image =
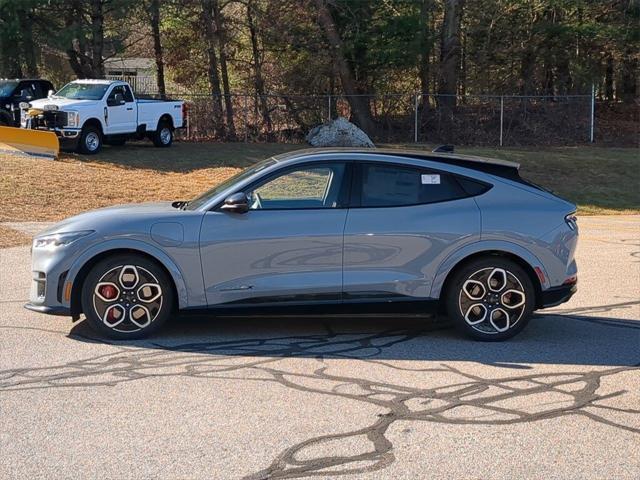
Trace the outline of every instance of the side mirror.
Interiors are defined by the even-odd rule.
[[[248,212],[249,208],[249,202],[246,194],[242,192],[238,192],[233,194],[226,198],[223,204],[220,208],[224,211],[234,213],[244,213]]]
[[[49,90],[47,94],[47,97],[50,98],[55,94],[55,91],[53,90]]]

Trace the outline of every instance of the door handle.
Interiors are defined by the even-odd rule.
[[[130,107],[126,109],[128,111],[132,111],[133,109],[134,108]]]

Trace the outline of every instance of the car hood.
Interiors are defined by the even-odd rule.
[[[119,205],[87,211],[59,222],[43,231],[39,232],[37,236],[59,233],[88,230],[109,230],[109,227],[115,224],[130,223],[146,223],[150,221],[152,224],[155,219],[159,220],[181,212],[174,207],[170,201],[163,202],[151,202],[136,204],[131,204]]]
[[[31,107],[40,109],[47,105],[54,105],[58,106],[61,110],[77,108],[91,107],[98,104],[98,101],[92,100],[83,100],[60,98],[45,98],[43,99],[35,100],[30,102]]]

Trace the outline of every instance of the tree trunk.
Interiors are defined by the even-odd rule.
[[[423,114],[428,110],[429,104],[429,99],[428,95],[429,91],[429,61],[430,53],[429,30],[429,22],[430,4],[431,0],[422,0],[420,6],[420,46],[419,65],[420,89],[420,93],[422,93],[422,110]]]
[[[166,99],[166,93],[164,71],[164,63],[160,32],[160,0],[151,0],[149,7],[150,19],[154,47],[155,61],[156,65],[157,85],[159,94],[162,99]]]
[[[606,59],[606,64],[604,84],[604,93],[605,99],[609,101],[613,100],[614,84],[614,61],[610,52]]]
[[[440,70],[438,93],[453,96],[443,97],[439,102],[450,107],[455,107],[456,103],[456,98],[460,69],[461,44],[460,39],[461,21],[463,13],[464,4],[464,0],[444,0],[444,14],[442,26]]]
[[[224,137],[225,128],[223,117],[220,83],[218,71],[218,61],[215,46],[215,41],[212,10],[212,0],[202,0],[203,20],[205,27],[205,37],[208,59],[208,74],[211,91],[213,109],[214,129],[218,137]]]
[[[35,48],[33,37],[33,25],[34,21],[32,11],[26,11],[21,9],[19,17],[20,30],[22,51],[24,56],[25,66],[24,74],[29,77],[33,78],[38,77],[38,73]]]
[[[256,94],[257,94],[264,125],[268,133],[272,131],[272,124],[265,95],[264,81],[262,74],[262,61],[258,43],[257,30],[254,18],[254,2],[250,0],[247,4],[247,19],[249,28],[252,47],[252,51],[254,71],[254,82]]]
[[[91,0],[91,11],[90,15],[91,21],[91,36],[92,58],[92,78],[104,78],[103,50],[104,48],[104,23],[103,0]]]
[[[369,104],[366,98],[358,95],[358,91],[352,70],[345,57],[341,39],[334,20],[325,0],[314,0],[317,8],[319,22],[330,45],[330,54],[334,61],[339,73],[343,89],[346,95],[351,108],[354,119],[360,128],[370,135],[373,134],[373,124]]]
[[[213,15],[216,27],[216,32],[219,48],[221,74],[222,78],[222,84],[224,93],[227,130],[227,135],[230,140],[235,140],[236,136],[233,107],[233,99],[231,96],[228,73],[227,63],[226,42],[226,38],[224,26],[224,21],[218,0],[212,0],[213,10]]]

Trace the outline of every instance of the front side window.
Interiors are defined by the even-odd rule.
[[[320,208],[335,208],[339,206],[339,200],[345,168],[344,163],[334,165],[301,167],[287,172],[270,180],[254,189],[250,192],[251,210],[295,209]]]
[[[386,164],[362,164],[361,169],[361,207],[381,207],[402,206],[432,203],[456,199],[467,196],[453,174],[446,173],[425,169]]]
[[[98,100],[102,99],[109,86],[108,84],[84,83],[69,83],[56,93],[55,96],[64,98],[80,100]]]

